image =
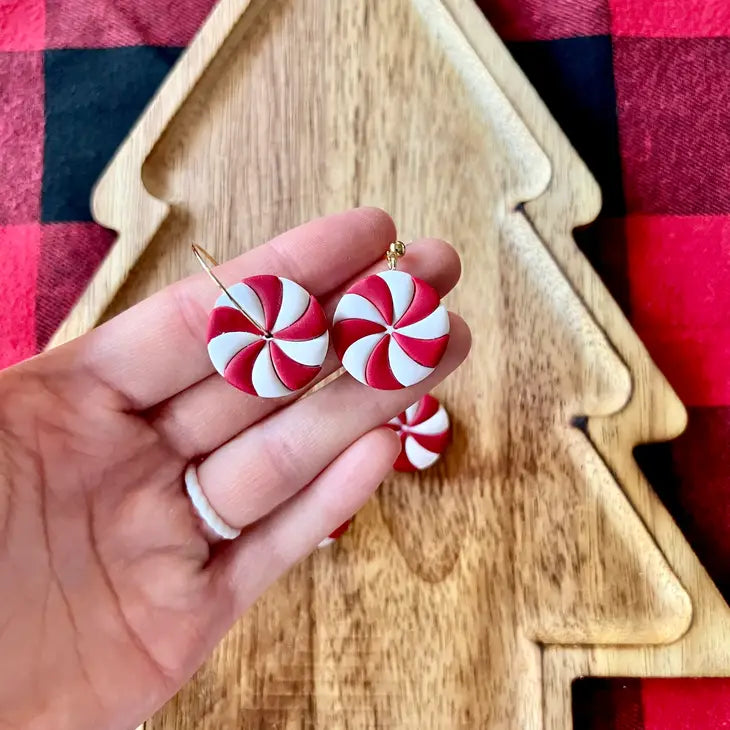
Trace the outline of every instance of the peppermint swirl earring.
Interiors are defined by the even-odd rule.
[[[448,413],[443,405],[433,396],[428,394],[389,421],[387,426],[397,433],[401,441],[401,451],[393,466],[395,471],[404,472],[414,472],[428,469],[438,461],[446,449],[451,438],[451,427]]]
[[[286,396],[309,385],[320,372],[329,346],[328,324],[323,310],[318,301],[299,284],[288,279],[268,274],[251,276],[227,288],[210,268],[218,265],[214,258],[199,246],[193,245],[193,253],[202,267],[222,291],[210,315],[207,334],[209,356],[216,370],[233,386],[249,394],[266,398]]]
[[[333,322],[333,341],[336,352],[344,367],[354,378],[373,388],[388,390],[404,388],[416,384],[431,374],[441,359],[448,343],[450,322],[446,308],[442,305],[437,291],[427,283],[405,272],[397,270],[397,262],[406,252],[406,246],[400,241],[391,243],[386,254],[388,270],[368,276],[357,282],[344,294],[336,309]]]

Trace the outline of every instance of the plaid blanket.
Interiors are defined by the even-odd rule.
[[[726,597],[730,593],[730,221],[730,4],[727,0],[481,0],[480,4],[600,182],[606,202],[598,223],[580,234],[579,243],[690,410],[688,432],[671,444],[642,447],[637,458]],[[33,354],[43,347],[113,242],[112,234],[91,222],[88,202],[92,183],[211,8],[213,0],[0,0],[0,307],[0,368]],[[577,728],[636,730],[704,729],[730,727],[730,680],[587,680],[577,684],[574,701]]]

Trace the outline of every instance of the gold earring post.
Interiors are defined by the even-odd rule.
[[[233,297],[225,286],[212,270],[212,267],[218,266],[218,263],[214,257],[199,245],[193,243],[192,248],[193,254],[200,265],[207,274],[225,294],[246,319],[255,327],[265,334],[270,336],[270,333],[250,315],[246,312],[237,300]]]
[[[389,270],[396,270],[398,259],[405,255],[406,251],[406,247],[404,243],[400,241],[395,241],[390,244],[386,253],[386,257]]]

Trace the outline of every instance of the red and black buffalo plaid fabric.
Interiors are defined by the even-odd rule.
[[[606,202],[599,222],[579,235],[579,243],[690,410],[688,432],[671,444],[641,448],[638,459],[726,597],[730,595],[730,0],[480,0],[484,10],[600,182]],[[0,368],[33,354],[43,347],[113,242],[113,236],[90,220],[90,187],[213,4],[213,0],[0,0]],[[730,727],[730,680],[596,680],[578,682],[574,697],[576,728],[598,730],[716,730]]]

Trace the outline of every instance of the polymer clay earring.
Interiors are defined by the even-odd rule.
[[[433,396],[428,393],[386,424],[399,435],[401,442],[401,451],[393,466],[394,470],[401,472],[414,472],[429,468],[440,459],[450,440],[451,434],[450,419],[444,406]]]
[[[328,324],[323,309],[317,300],[299,284],[288,279],[268,274],[248,277],[226,288],[211,269],[218,264],[202,247],[193,244],[193,252],[200,264],[222,291],[211,312],[207,332],[208,354],[215,368],[229,384],[249,394],[266,398],[282,397],[298,391],[311,383],[321,370],[329,345]]]
[[[336,309],[333,322],[333,341],[336,352],[346,370],[359,381],[375,389],[392,390],[411,386],[421,381],[431,374],[441,359],[448,343],[450,322],[446,308],[442,305],[437,291],[427,283],[405,272],[397,270],[397,262],[406,252],[406,246],[400,241],[391,243],[386,254],[388,270],[368,276],[354,284],[343,296]]]

